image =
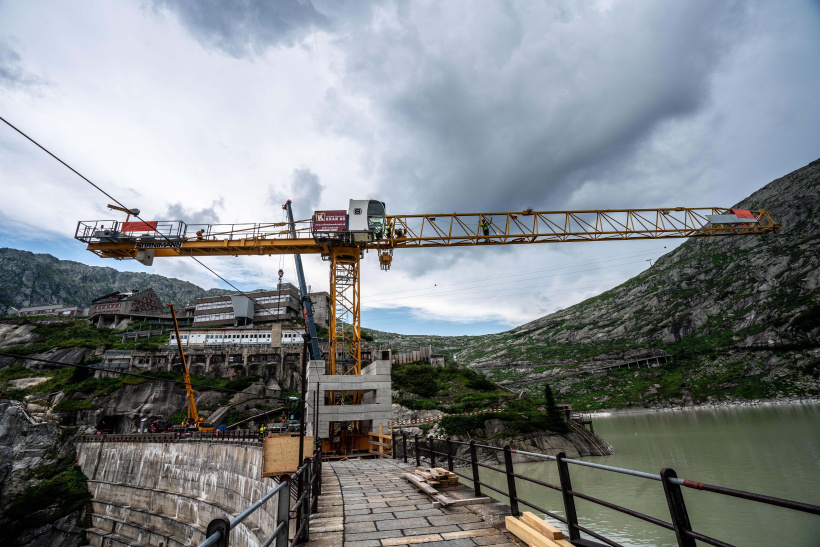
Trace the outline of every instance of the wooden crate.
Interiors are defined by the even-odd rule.
[[[264,439],[264,451],[262,477],[273,477],[295,472],[299,466],[299,433],[275,433]],[[314,436],[304,436],[304,457],[309,457],[313,454]]]

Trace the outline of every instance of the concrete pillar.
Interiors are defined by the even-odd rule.
[[[205,358],[205,372],[206,374],[210,373],[211,367],[211,361],[212,355],[206,355]]]

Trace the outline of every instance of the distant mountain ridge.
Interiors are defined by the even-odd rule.
[[[9,248],[0,248],[0,315],[13,315],[12,308],[62,303],[66,305],[87,307],[94,298],[116,291],[138,290],[152,288],[163,302],[173,302],[179,306],[190,305],[196,298],[221,295],[233,292],[221,289],[204,289],[190,282],[154,274],[138,272],[122,272],[109,267],[90,266],[75,261],[61,260],[49,254],[40,254]]]

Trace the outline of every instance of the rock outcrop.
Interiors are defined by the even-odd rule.
[[[0,316],[13,314],[11,308],[62,303],[66,305],[87,307],[94,298],[116,291],[137,290],[152,288],[163,302],[174,302],[179,306],[191,304],[198,297],[222,295],[231,292],[219,289],[206,290],[189,282],[148,273],[119,271],[112,268],[91,266],[72,261],[58,259],[48,254],[39,254],[8,248],[0,248],[0,271],[4,272],[0,280]]]

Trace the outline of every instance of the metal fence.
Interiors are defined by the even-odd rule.
[[[436,467],[437,460],[461,477],[472,481],[476,497],[481,497],[483,487],[509,499],[512,516],[520,516],[520,504],[534,509],[567,525],[570,541],[576,546],[596,546],[603,545],[580,538],[581,531],[611,547],[623,546],[578,523],[575,498],[588,501],[633,517],[674,532],[679,547],[696,547],[696,540],[719,547],[736,547],[730,544],[692,530],[681,487],[711,492],[730,497],[744,499],[820,516],[820,506],[678,478],[674,470],[665,467],[659,474],[655,474],[571,459],[562,452],[554,456],[512,449],[507,445],[502,448],[483,444],[430,437],[410,436],[393,433],[393,457],[408,462],[408,457],[415,458],[415,466],[421,466],[421,457],[429,459],[430,467]],[[604,500],[575,491],[571,486],[570,464],[661,482],[671,517],[671,523]],[[561,516],[518,497],[516,489],[516,479],[557,491],[562,494],[565,516]],[[557,462],[560,485],[555,485],[516,473],[513,466],[512,453]],[[501,490],[481,481],[480,468],[502,473],[506,476],[507,491]],[[478,458],[478,450],[504,453],[504,469],[481,463]],[[471,476],[454,471],[455,461],[470,466]],[[458,446],[469,446],[469,459],[454,456]]]

